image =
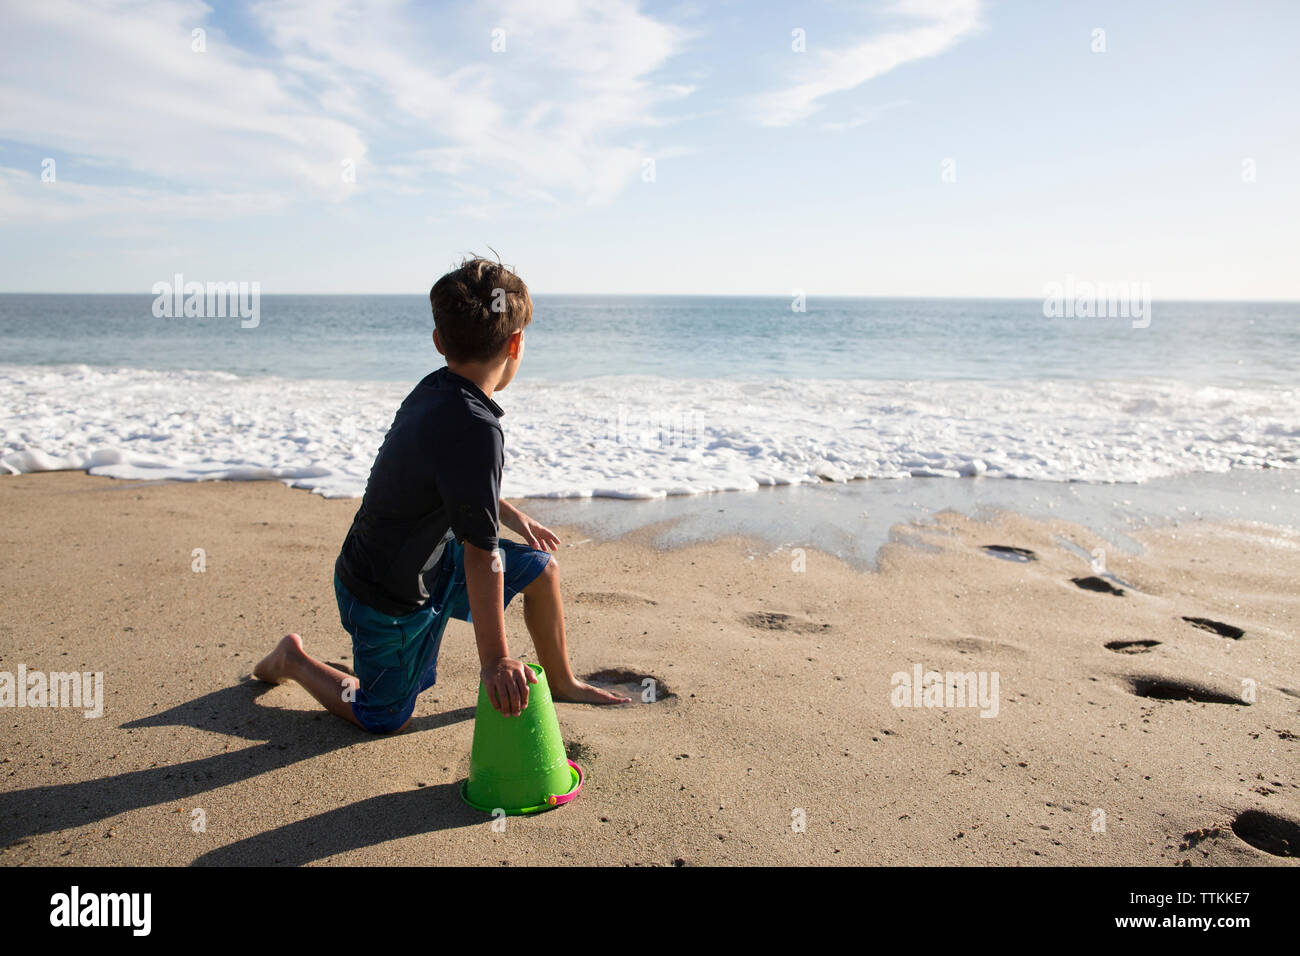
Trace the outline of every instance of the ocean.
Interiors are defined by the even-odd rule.
[[[1145,319],[1045,317],[1043,301],[807,298],[805,311],[794,311],[790,297],[538,296],[519,379],[500,395],[507,449],[503,492],[512,497],[640,499],[863,479],[1034,479],[1053,482],[1136,483],[1175,476],[1300,466],[1300,303],[1152,303]],[[424,296],[261,296],[256,325],[234,317],[156,317],[153,295],[0,295],[0,462],[8,473],[67,468],[132,479],[276,479],[332,497],[360,496],[376,449],[403,396],[424,374],[442,364],[430,340],[432,322]]]

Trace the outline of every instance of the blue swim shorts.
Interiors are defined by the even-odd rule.
[[[353,639],[353,667],[360,684],[351,709],[362,726],[373,733],[390,733],[402,727],[412,715],[417,694],[435,684],[438,653],[447,621],[451,618],[470,621],[462,545],[449,540],[438,573],[427,575],[426,586],[431,596],[424,606],[400,618],[385,614],[360,602],[335,575],[334,584],[341,622]],[[501,538],[499,545],[504,571],[504,601],[506,605],[543,572],[550,559],[549,553]]]

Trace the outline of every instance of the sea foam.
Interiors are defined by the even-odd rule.
[[[503,407],[507,449],[503,493],[511,497],[653,497],[755,488],[763,485],[903,477],[976,477],[1098,482],[1138,482],[1166,475],[1237,468],[1296,467],[1300,462],[1300,389],[1278,387],[1238,388],[1160,381],[804,381],[686,380],[644,376],[613,376],[566,382],[520,380],[497,396]],[[330,497],[360,497],[376,450],[408,386],[383,383],[243,377],[217,372],[175,372],[64,366],[0,366],[0,463],[8,473],[71,469],[128,479],[233,480],[274,479]]]

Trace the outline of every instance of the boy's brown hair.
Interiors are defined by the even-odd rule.
[[[445,356],[451,361],[486,361],[498,356],[511,334],[531,324],[533,305],[526,285],[516,274],[502,264],[476,256],[469,256],[457,268],[438,279],[431,289],[430,300],[435,324]]]

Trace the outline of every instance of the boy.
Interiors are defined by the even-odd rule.
[[[355,678],[306,654],[299,635],[289,634],[254,668],[254,677],[271,683],[295,680],[331,712],[375,734],[402,731],[411,719],[417,695],[435,683],[437,655],[448,617],[472,621],[481,665],[481,678],[494,709],[515,717],[526,707],[534,672],[508,653],[503,608],[522,592],[526,624],[555,700],[611,705],[629,701],[577,680],[569,664],[555,550],[560,542],[553,533],[498,497],[503,460],[502,410],[492,398],[514,379],[524,352],[524,327],[531,323],[533,306],[524,281],[500,264],[473,256],[437,281],[430,292],[434,344],[448,364],[420,382],[401,405],[374,462],[364,497],[336,562],[334,583],[341,621],[353,639]],[[500,522],[527,539],[527,546],[497,537]]]

